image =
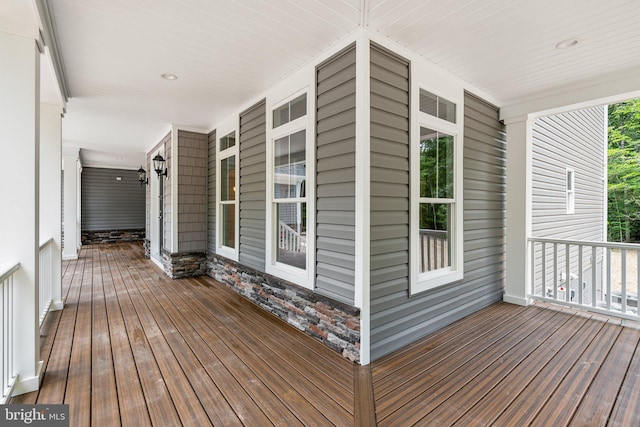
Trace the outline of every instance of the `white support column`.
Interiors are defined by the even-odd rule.
[[[532,121],[527,118],[521,120],[507,123],[506,186],[506,281],[503,301],[526,306],[529,302],[527,295],[530,284],[530,260],[527,240],[531,233],[532,198],[531,181],[532,166],[531,161],[531,137]]]
[[[39,386],[41,364],[39,360],[40,353],[38,300],[39,264],[38,252],[39,246],[39,111],[40,55],[35,39],[0,32],[0,57],[2,61],[0,68],[0,147],[4,160],[0,172],[0,195],[2,206],[0,210],[0,261],[19,262],[21,267],[14,275],[14,335],[17,339],[14,344],[14,367],[19,376],[14,393],[18,394],[36,390]]]
[[[51,267],[52,287],[52,300],[51,311],[63,309],[62,293],[61,266],[62,257],[61,242],[62,221],[61,214],[62,204],[61,183],[61,168],[62,164],[61,149],[61,120],[63,111],[61,106],[48,104],[40,104],[40,205],[41,209],[39,222],[40,228],[41,243],[53,238]]]
[[[364,35],[356,41],[356,90],[357,94],[356,103],[356,177],[355,236],[356,242],[355,273],[355,305],[360,308],[360,365],[368,365],[371,359],[370,350],[371,344],[370,333],[371,329],[370,314],[370,191],[370,64],[370,43],[368,38]]]
[[[77,224],[79,220],[78,213],[79,198],[78,200],[79,174],[78,164],[79,160],[79,149],[75,148],[65,148],[62,153],[64,176],[64,237],[63,260],[73,260],[78,258],[78,229]]]

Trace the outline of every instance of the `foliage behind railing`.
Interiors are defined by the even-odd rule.
[[[13,299],[14,283],[13,277],[15,272],[20,268],[20,264],[5,266],[0,266],[0,307],[1,311],[0,326],[0,342],[2,346],[0,357],[0,392],[1,390],[0,404],[5,404],[11,396],[12,391],[17,379],[17,375],[14,369],[13,359],[14,349],[14,335],[13,331],[14,325],[14,303]]]
[[[531,278],[529,298],[560,303],[602,313],[638,320],[638,298],[640,279],[640,245],[616,243],[563,240],[539,238],[530,238]]]

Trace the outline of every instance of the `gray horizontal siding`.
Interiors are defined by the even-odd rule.
[[[239,262],[260,271],[265,271],[265,235],[266,185],[266,118],[265,101],[263,100],[256,104],[240,114],[239,156],[240,166],[239,224],[240,228],[239,245]]]
[[[214,130],[208,134],[208,168],[207,191],[207,250],[214,253],[216,252],[216,160],[215,156],[216,152],[216,130]]]
[[[410,274],[409,265],[409,62],[373,45],[371,51],[371,101],[370,208],[370,281],[372,300],[372,308],[379,309],[386,304],[374,296],[388,293],[395,289],[408,291]]]
[[[356,65],[355,44],[316,67],[317,106],[316,117],[316,260],[316,291],[341,301],[353,304],[355,285],[355,128],[355,81]]]
[[[145,186],[141,186],[138,180],[137,171],[116,169],[108,169],[85,167],[82,174],[81,188],[82,231],[99,230],[111,230],[140,229],[145,228]],[[118,176],[122,180],[117,180]]]
[[[604,106],[591,108],[540,118],[535,121],[533,128],[532,167],[532,234],[536,237],[550,237],[566,239],[601,241],[604,236],[604,220],[606,209],[603,179],[605,175],[604,145],[606,141],[604,115]],[[575,214],[566,214],[566,168],[575,169]]]
[[[464,116],[464,280],[409,297],[408,267],[403,246],[405,238],[397,235],[403,226],[408,229],[408,220],[403,224],[393,224],[394,219],[404,215],[404,204],[397,212],[385,214],[374,222],[374,213],[372,209],[371,337],[371,358],[375,359],[408,344],[489,304],[501,299],[503,293],[505,225],[504,211],[505,197],[505,131],[498,119],[498,110],[467,92],[465,96]],[[384,224],[390,222],[383,230],[389,235],[389,243],[373,240],[375,223]],[[394,247],[397,253],[385,253],[385,262],[378,265],[373,262],[374,247],[385,249]],[[398,136],[396,131],[387,134]]]

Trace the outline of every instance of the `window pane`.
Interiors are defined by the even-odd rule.
[[[280,126],[289,122],[290,121],[289,116],[289,105],[288,103],[280,107],[279,107],[273,111],[273,128]]]
[[[303,197],[304,187],[304,182],[306,178],[306,131],[303,130],[274,141],[274,199]]]
[[[306,115],[306,93],[273,110],[273,128],[283,125]]]
[[[235,146],[235,131],[223,137],[220,140],[220,144],[219,151],[222,151],[228,148]]]
[[[421,89],[420,92],[419,103],[420,101],[420,111],[435,117],[438,117],[438,97],[434,94],[427,91]]]
[[[221,173],[221,191],[220,200],[224,201],[235,200],[236,185],[235,178],[235,156],[231,156],[220,161]]]
[[[421,89],[420,92],[420,111],[435,117],[454,123],[456,123],[456,119],[455,110],[456,104],[425,90]]]
[[[451,228],[452,204],[425,204],[423,203],[419,205],[419,252],[420,260],[419,271],[423,273],[451,266],[451,259],[450,255],[451,245]]]
[[[290,122],[306,115],[306,94],[304,94],[290,102]]]
[[[429,129],[421,127],[420,132],[420,196],[427,198],[445,198],[450,199],[454,197],[454,153],[453,136]]]
[[[222,204],[222,245],[231,248],[235,248],[235,203],[231,204]]]
[[[277,262],[287,264],[297,268],[306,269],[307,236],[307,226],[306,203],[276,203],[278,231],[278,245],[276,257]]]

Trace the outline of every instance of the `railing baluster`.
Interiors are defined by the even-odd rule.
[[[530,291],[531,295],[535,295],[535,242],[531,241],[529,247],[530,245],[530,258],[531,256],[530,265],[530,270],[531,274],[530,281]],[[544,268],[543,266],[542,271],[544,274]],[[541,282],[544,283],[544,280]]]
[[[565,244],[565,275],[565,301],[568,302],[570,301],[570,246],[567,242],[567,244]]]
[[[554,267],[554,281],[553,298],[557,300],[558,298],[558,278],[559,280],[558,273],[558,250],[557,243],[554,243],[553,250],[553,255],[554,259],[553,263]]]
[[[579,268],[578,273],[578,285],[577,283],[578,291],[578,303],[583,306],[583,285],[582,287],[583,279],[583,246],[578,244],[578,264]]]
[[[607,247],[606,252],[607,267],[606,290],[606,308],[607,310],[611,310],[611,249]]]
[[[596,307],[597,293],[597,250],[596,246],[592,246],[592,257],[591,259],[592,277],[591,289],[592,293],[592,307]]]
[[[626,250],[622,248],[621,253],[621,292],[622,296],[621,307],[621,312],[626,313],[627,304],[626,279]]]

